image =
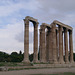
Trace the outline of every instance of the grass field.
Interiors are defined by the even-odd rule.
[[[0,66],[21,66],[17,64],[19,63],[9,62],[0,62]]]
[[[27,65],[31,66],[33,64],[26,64],[22,62],[21,63],[13,62],[0,62],[0,67],[3,66],[23,66]]]

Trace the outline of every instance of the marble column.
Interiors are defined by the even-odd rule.
[[[59,63],[62,64],[64,63],[63,59],[63,55],[62,54],[63,50],[61,49],[63,49],[63,45],[61,44],[63,44],[62,37],[63,39],[62,32],[62,26],[59,26]]]
[[[70,62],[69,61],[68,55],[69,57],[68,52],[68,29],[64,28],[64,42],[65,54],[65,62],[66,64]]]
[[[58,30],[56,30],[56,48],[57,50],[56,49],[57,60],[58,62]]]
[[[70,55],[70,63],[73,63],[74,62],[73,57],[73,43],[72,34],[72,30],[70,30],[69,33],[69,43]]]
[[[52,45],[53,47],[52,42],[53,42],[52,39],[53,39],[52,36],[52,29],[49,29],[49,33],[48,31],[49,37],[48,43],[49,45],[49,50],[48,54],[49,52],[49,57],[48,61],[49,63],[53,63],[53,52]]]
[[[34,63],[38,63],[38,22],[32,24],[34,24],[34,50],[33,61]]]
[[[46,59],[48,63],[49,55],[49,34],[48,33],[49,31],[47,29],[46,36]]]
[[[41,44],[42,42],[41,47],[42,54],[41,59],[42,64],[43,63],[46,63],[46,51],[45,38],[45,26],[43,25],[41,25],[41,39],[42,37]]]
[[[63,30],[62,32],[62,53],[63,57],[64,57],[63,52],[64,52],[63,47]],[[64,59],[64,58],[63,58],[63,59]]]
[[[39,53],[40,61],[41,63],[42,55],[42,48],[41,50],[42,41],[41,43],[42,38],[41,33],[41,29],[39,29],[39,35],[40,33],[39,38]]]
[[[52,35],[53,43],[52,41],[53,45],[53,48],[52,46],[53,50],[53,63],[56,63],[54,64],[59,63],[57,61],[56,50],[57,50],[56,47],[56,24],[54,22],[52,25]]]
[[[31,62],[29,60],[29,20],[28,19],[24,19],[25,28],[24,35],[24,58],[23,62],[27,63]]]

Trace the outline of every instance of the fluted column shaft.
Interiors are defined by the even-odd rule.
[[[42,54],[41,58],[41,62],[45,63],[46,61],[46,51],[45,38],[45,28],[42,24],[41,29],[42,27],[41,32],[41,39],[42,37],[41,43],[42,41],[41,48]]]
[[[49,60],[48,58],[49,63],[53,63],[53,52],[52,45],[53,47],[52,42],[53,42],[52,39],[53,39],[52,36],[52,29],[49,29],[48,35],[49,33],[49,38],[48,43],[49,41],[48,45],[49,43],[49,53],[48,51],[49,55]]]
[[[68,36],[67,32],[68,34],[68,29],[65,28],[64,31],[64,42],[65,54],[65,63],[69,63],[68,54]]]
[[[49,33],[47,29],[46,36],[46,59],[48,62],[49,56]]]
[[[63,49],[62,51],[63,48],[63,44],[62,46],[63,43],[62,38],[63,40],[62,31],[62,26],[59,26],[59,63],[62,63],[60,64],[64,63],[63,58],[63,54],[62,56]]]
[[[57,50],[56,49],[57,60],[58,62],[58,30],[56,30],[56,48]]]
[[[57,63],[57,59],[56,52],[56,24],[53,24],[52,27],[52,31],[53,43],[53,59],[54,63]]]
[[[63,47],[63,31],[62,33],[62,53],[63,57],[64,57],[63,52],[64,52]],[[64,58],[63,58],[63,59],[64,59]]]
[[[41,29],[38,31],[40,32],[39,39],[40,37],[39,42],[39,51],[40,61],[41,63],[42,55],[42,48],[41,50],[42,40],[41,42],[42,38],[41,33]]]
[[[73,57],[73,42],[72,35],[72,31],[70,29],[69,34],[69,43],[70,55],[70,62],[73,63],[74,62]]]
[[[34,26],[34,55],[33,62],[37,63],[38,61],[38,23],[35,23]]]
[[[25,25],[24,38],[24,58],[23,62],[28,63],[29,63],[29,20],[25,19],[24,20]]]

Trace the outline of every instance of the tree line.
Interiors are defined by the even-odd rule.
[[[15,52],[13,52],[10,54],[9,54],[5,52],[1,52],[0,50],[0,62],[22,62],[24,58],[24,52],[23,54],[20,50],[19,53]],[[29,59],[32,63],[33,59],[33,54],[29,54]],[[74,59],[75,62],[75,53],[73,53]],[[38,55],[39,59],[40,57],[39,56],[39,52]]]

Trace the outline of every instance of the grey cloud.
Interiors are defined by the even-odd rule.
[[[36,18],[37,17],[40,21],[47,22],[49,22],[47,23],[51,22],[56,19],[60,21],[61,21],[63,20],[63,22],[66,17],[70,18],[67,16],[70,14],[74,14],[75,10],[75,1],[73,0],[37,0],[38,4],[36,12],[35,13],[37,14],[34,14]]]
[[[74,10],[75,12],[74,7],[75,9],[75,0],[38,0],[39,4],[40,4],[39,7],[42,8],[42,9],[47,11],[53,8],[53,9],[57,10],[61,11],[59,10],[64,11],[70,11]]]
[[[22,30],[22,32],[16,35],[15,38],[18,42],[24,42],[24,32]],[[29,32],[29,43],[33,43],[33,32]]]
[[[24,42],[24,32],[22,30],[22,32],[16,35],[15,38],[18,42]]]

